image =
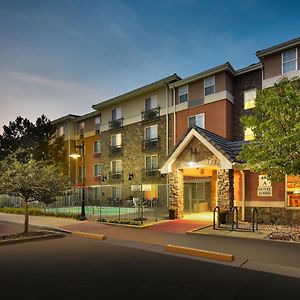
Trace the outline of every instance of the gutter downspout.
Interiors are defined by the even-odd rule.
[[[242,202],[242,221],[245,221],[245,174],[243,170],[241,170],[242,178],[242,200],[241,198]]]
[[[173,95],[173,127],[174,125],[173,132],[173,136],[174,134],[173,139],[174,137],[173,142],[173,146],[177,145],[176,144],[176,103],[175,90],[173,86],[172,85]]]
[[[168,157],[169,151],[169,117],[168,113],[169,109],[168,111],[169,102],[168,99],[169,101],[169,94],[168,90],[169,88],[167,83],[165,83],[166,93],[166,100],[165,104],[166,108],[166,157]]]

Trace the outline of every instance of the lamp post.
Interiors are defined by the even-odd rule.
[[[85,211],[85,177],[84,173],[85,163],[85,150],[84,141],[82,141],[81,145],[75,145],[75,148],[77,148],[81,149],[81,155],[77,153],[70,154],[70,157],[76,159],[80,157],[82,158],[81,172],[82,188],[82,194],[81,209],[80,220],[86,220]]]

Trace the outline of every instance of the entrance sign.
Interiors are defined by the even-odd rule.
[[[259,175],[259,185],[257,189],[257,195],[260,196],[264,197],[268,197],[272,196],[272,182],[264,175]]]
[[[272,186],[268,187],[263,187],[259,186],[257,190],[258,196],[264,196],[264,197],[268,196],[272,196]]]
[[[135,192],[136,191],[141,191],[142,189],[141,185],[131,185],[131,191]]]

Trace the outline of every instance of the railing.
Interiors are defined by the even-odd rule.
[[[114,172],[109,172],[109,180],[114,181],[123,181],[123,171],[118,171]]]
[[[119,118],[121,119],[117,119],[115,120],[109,121],[109,130],[115,130],[119,129],[123,127],[123,118]]]
[[[157,138],[151,139],[147,139],[142,142],[142,147],[143,151],[151,150],[160,149],[160,140],[158,136]]]
[[[156,107],[156,108],[146,110],[142,112],[142,121],[148,121],[153,120],[159,117],[160,115],[160,107]]]
[[[123,149],[122,145],[117,145],[119,146],[111,146],[109,150],[109,155],[122,155],[123,153]]]
[[[143,179],[159,179],[161,178],[161,174],[159,170],[160,169],[143,169],[142,171],[142,175]]]

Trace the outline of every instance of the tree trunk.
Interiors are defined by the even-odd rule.
[[[27,199],[25,199],[23,200],[24,210],[25,219],[24,226],[24,234],[25,236],[28,235],[29,231],[29,219],[28,204]]]

